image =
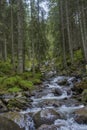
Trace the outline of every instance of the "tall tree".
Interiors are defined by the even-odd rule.
[[[23,8],[23,1],[22,0],[18,0],[17,2],[18,8],[18,72],[21,73],[23,72],[23,14],[22,16]]]

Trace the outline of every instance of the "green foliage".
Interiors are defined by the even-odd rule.
[[[22,91],[21,87],[20,89],[19,86],[14,86],[16,87],[10,88],[9,87],[8,92],[18,92]]]
[[[35,74],[34,78],[41,79],[42,75],[39,71],[38,73]]]
[[[14,77],[9,77],[4,80],[3,79],[2,86],[6,88],[10,88],[15,86],[19,84],[19,81],[22,79],[18,76],[12,76]]]
[[[33,77],[33,74],[30,72],[25,72],[21,74],[21,77],[26,80],[30,80],[28,79]]]
[[[82,50],[80,49],[76,51],[75,50],[74,57],[74,61],[81,61],[83,59]]]
[[[34,85],[41,84],[41,80],[39,79],[35,78],[30,81],[32,81]]]
[[[24,80],[28,80],[32,82],[34,84],[40,84],[41,82],[42,74],[39,72],[38,72],[33,76],[32,72],[24,72],[21,76]]]
[[[33,89],[33,83],[30,81],[25,80],[23,79],[19,76],[15,76],[11,77],[0,77],[0,88],[1,92],[2,90],[10,92],[16,92],[20,91]]]
[[[7,74],[11,73],[12,69],[12,65],[8,62],[0,62],[0,73],[2,74],[3,73]]]
[[[24,80],[20,80],[19,83],[20,88],[22,88],[24,90],[29,90],[33,88],[33,83],[30,81]]]

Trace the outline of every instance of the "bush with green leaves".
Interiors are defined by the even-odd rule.
[[[4,73],[7,74],[11,73],[12,71],[12,65],[8,62],[0,62],[0,74]]]

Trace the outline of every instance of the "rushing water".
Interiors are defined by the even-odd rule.
[[[72,93],[71,89],[73,86],[73,80],[76,78],[72,77],[71,78],[69,77],[59,76],[55,78],[54,78],[51,80],[47,82],[44,82],[44,86],[46,86],[43,91],[45,90],[45,94],[40,97],[37,96],[37,98],[34,96],[30,98],[33,100],[32,105],[32,109],[29,109],[29,107],[26,111],[22,111],[21,113],[26,115],[28,113],[35,113],[41,110],[42,109],[39,105],[40,102],[42,102],[42,103],[47,100],[53,100],[61,102],[62,101],[66,99],[67,100],[73,99],[72,98]],[[67,118],[61,119],[59,119],[55,120],[54,125],[59,126],[60,126],[60,130],[87,130],[87,125],[80,125],[77,123],[75,121],[72,115],[73,112],[79,109],[84,107],[84,105],[80,104],[82,105],[75,105],[75,103],[72,103],[72,105],[67,106],[65,102],[63,102],[63,104],[59,107],[49,106],[49,103],[48,106],[44,106],[43,110],[44,109],[46,108],[51,109],[51,108],[55,109],[58,112],[62,113]],[[22,125],[22,127],[25,126],[25,130],[35,130],[33,119],[28,116],[26,116],[25,121],[21,121]],[[56,88],[57,88],[61,90],[62,91],[62,95],[60,96],[55,96],[52,90],[52,89]],[[66,79],[68,81],[69,85],[65,86],[62,86],[58,85],[58,81],[64,80],[62,79]],[[68,95],[68,91],[69,89],[70,93]],[[78,81],[79,83],[79,80]]]

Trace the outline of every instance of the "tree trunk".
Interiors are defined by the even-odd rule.
[[[73,63],[73,49],[71,41],[70,30],[70,26],[69,17],[68,4],[67,0],[65,0],[65,4],[66,14],[66,18],[67,30],[68,37],[69,49],[70,53],[71,63]]]
[[[4,36],[4,61],[7,61],[7,43],[5,33]]]
[[[3,50],[1,40],[0,41],[0,60],[3,60],[3,57],[2,50],[3,52],[2,48]]]
[[[33,36],[33,26],[34,26],[32,22],[32,24],[31,37],[32,50],[32,64],[33,76],[35,73],[35,60],[34,62],[35,58],[35,54],[34,50],[35,52],[35,48]],[[33,17],[34,5],[34,0],[30,0],[31,10],[31,19],[33,23]]]
[[[22,12],[22,0],[18,0],[17,2],[18,6],[18,73],[22,73],[23,71],[23,25]]]
[[[63,17],[63,3],[62,2],[64,1],[60,0],[60,14],[61,18],[60,16],[61,22],[61,29],[62,39],[63,51],[63,63],[65,68],[67,66],[66,59],[66,53],[65,50],[66,52],[65,47],[65,40],[64,29],[64,25],[63,20],[64,22]]]
[[[13,68],[15,68],[15,62],[14,49],[14,37],[13,30],[14,32],[13,27],[13,6],[11,1],[11,49],[12,53],[11,51],[12,54],[11,61],[13,65]]]
[[[85,48],[84,52],[85,50],[85,60],[87,64],[87,31],[86,27],[87,29],[85,16],[83,2],[82,5],[82,18],[83,22],[82,20],[83,24],[84,33],[85,45],[84,50]]]

